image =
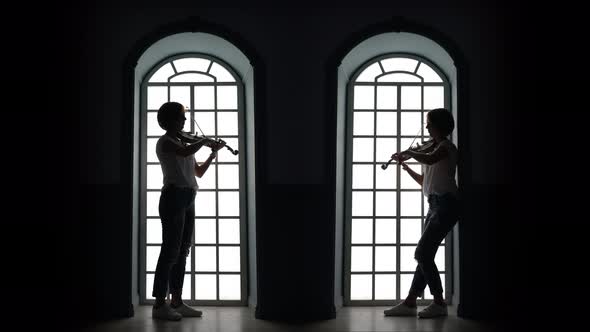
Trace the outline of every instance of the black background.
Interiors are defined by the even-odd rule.
[[[13,282],[7,287],[17,312],[29,316],[22,308],[37,306],[43,309],[31,323],[46,321],[66,326],[123,316],[129,312],[130,274],[128,208],[129,180],[125,164],[129,133],[124,121],[126,61],[150,38],[182,26],[202,27],[204,31],[228,37],[262,68],[256,79],[257,176],[258,310],[269,318],[286,319],[285,313],[297,309],[302,319],[326,318],[333,309],[333,181],[335,112],[332,68],[355,43],[379,32],[422,28],[457,48],[468,67],[468,103],[462,110],[470,113],[469,161],[465,161],[471,176],[462,190],[470,197],[462,232],[462,260],[461,305],[464,317],[501,321],[517,329],[521,325],[553,326],[554,317],[567,317],[557,325],[569,325],[578,305],[583,309],[585,300],[583,235],[584,219],[576,215],[583,211],[585,154],[583,104],[575,102],[575,87],[561,98],[561,88],[585,82],[575,72],[584,68],[583,38],[575,10],[551,8],[495,3],[436,5],[424,3],[397,5],[390,3],[369,8],[292,6],[287,8],[215,7],[204,4],[161,7],[146,5],[115,6],[102,3],[64,6],[32,5],[6,11],[3,25],[5,74],[14,84],[7,90],[5,156],[9,168],[5,203],[14,212],[6,218],[4,235],[8,265],[4,270]]]

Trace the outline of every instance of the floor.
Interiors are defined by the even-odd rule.
[[[449,316],[444,318],[430,319],[420,319],[413,317],[385,317],[382,312],[388,307],[344,307],[338,310],[336,319],[320,321],[302,324],[291,324],[254,319],[254,309],[247,307],[198,307],[203,313],[203,318],[184,318],[178,322],[159,321],[151,319],[151,306],[140,306],[135,308],[135,316],[131,318],[100,323],[94,326],[87,327],[82,331],[89,332],[115,332],[119,331],[134,332],[195,331],[203,332],[208,331],[224,332],[259,331],[336,331],[341,332],[356,331],[360,332],[373,331],[404,332],[421,331],[486,332],[497,331],[496,329],[483,323],[460,318],[456,316],[456,307],[449,306]]]

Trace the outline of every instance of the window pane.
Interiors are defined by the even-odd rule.
[[[216,293],[217,291],[217,282],[216,275],[211,275],[195,274],[195,299],[200,300],[213,300],[217,299]]]
[[[443,294],[446,298],[446,293],[445,288],[446,290],[445,281],[445,274],[439,274],[440,277],[443,290]],[[432,300],[433,298],[433,297],[428,287],[427,288],[424,293],[424,299],[428,300]]]
[[[224,109],[237,110],[238,106],[238,101],[237,86],[217,86],[217,109]]]
[[[396,189],[396,164],[397,164],[394,160],[388,167],[388,168],[384,170],[381,168],[381,164],[375,166],[376,178],[376,189]]]
[[[165,132],[159,125],[157,119],[157,112],[148,112],[147,115],[147,135],[150,136],[160,136],[164,134],[165,134]]]
[[[353,138],[353,162],[373,162],[373,138]]]
[[[401,134],[411,136],[421,136],[422,124],[421,116],[421,112],[401,112]]]
[[[374,109],[374,86],[354,86],[354,109]]]
[[[413,109],[421,109],[421,87],[411,86],[401,86],[401,108],[410,110]]]
[[[354,116],[353,127],[353,135],[374,135],[374,112],[353,112]]]
[[[163,184],[163,176],[162,172],[161,167],[160,165],[147,165],[147,189],[158,189],[162,188]]]
[[[212,244],[216,243],[216,228],[215,219],[195,219],[195,243],[206,244]]]
[[[435,255],[435,263],[439,271],[439,272],[443,272],[446,270],[445,265],[445,247],[444,245],[440,245]]]
[[[423,196],[421,192],[400,192],[400,216],[422,216],[422,210],[421,212],[422,204],[422,196]]]
[[[396,271],[396,246],[376,246],[375,249],[375,271],[383,272]]]
[[[373,240],[373,223],[372,219],[352,219],[351,236],[351,244],[371,244]]]
[[[428,110],[438,108],[444,108],[444,87],[424,87],[424,109]]]
[[[195,200],[195,216],[215,216],[215,205],[216,203],[215,192],[198,191]]]
[[[151,272],[156,270],[156,268],[160,252],[161,247],[159,246],[147,246],[146,249],[146,271],[150,271]]]
[[[239,160],[239,155],[241,152],[237,155],[233,155],[228,149],[224,147],[218,153],[218,155],[217,160],[221,162],[238,162]],[[229,138],[219,137],[222,139],[226,142],[226,145],[231,147],[232,149],[237,150],[239,151],[240,149],[237,138]]]
[[[408,58],[395,57],[381,60],[381,64],[386,72],[397,71],[401,71],[414,72],[417,66],[418,62],[417,60]]]
[[[420,78],[414,75],[405,73],[390,73],[392,74],[385,75],[378,78],[378,82],[421,82]]]
[[[195,271],[208,272],[216,272],[216,247],[212,246],[195,246],[194,253],[195,251]]]
[[[219,243],[224,244],[240,244],[240,230],[239,219],[219,219]]]
[[[195,130],[199,135],[214,136],[215,134],[215,117],[214,119],[215,113],[213,112],[204,112],[194,112],[194,118],[196,122],[195,125]],[[210,151],[209,149],[203,149]],[[207,157],[209,154],[207,152]]]
[[[145,291],[146,295],[146,299],[154,299],[154,297],[152,295],[154,278],[154,274],[153,273],[150,273],[146,274],[146,287]]]
[[[407,219],[403,218],[405,219],[401,219],[400,230],[400,237],[401,243],[417,244],[420,238],[422,232],[421,225],[421,219]]]
[[[216,77],[217,81],[220,82],[235,82],[235,79],[227,69],[217,63],[214,62],[211,67],[209,73]]]
[[[219,290],[220,300],[240,300],[241,296],[240,275],[220,275],[219,278],[220,287]]]
[[[188,86],[171,86],[170,89],[170,101],[178,102],[179,103],[183,105],[186,109],[190,109],[191,107],[190,100],[191,102],[190,95],[190,87]],[[187,116],[187,120],[189,120],[188,117],[188,113]],[[190,124],[190,121],[186,121],[189,122]]]
[[[409,174],[407,171],[403,170],[402,169],[400,178],[401,184],[401,189],[421,189],[421,188],[420,184],[413,179]],[[422,166],[419,164],[407,164],[409,168],[413,170],[417,173],[422,175]]]
[[[413,278],[413,274],[401,274],[400,277],[400,294],[401,298],[405,298],[408,294],[411,287],[412,282]],[[428,291],[428,286],[426,286],[425,292]]]
[[[376,161],[379,163],[386,163],[391,157],[393,153],[397,152],[397,138],[377,138],[376,141],[377,146],[376,149]]]
[[[174,73],[174,71],[170,63],[167,63],[155,72],[149,80],[150,83],[154,83],[156,82],[160,83],[168,81],[168,77],[172,76]]]
[[[218,184],[220,189],[239,189],[239,165],[218,165],[219,176],[218,180]]]
[[[196,82],[209,82],[213,83],[214,79],[211,77],[203,74],[195,73],[184,73],[186,74],[181,74],[170,79],[170,82],[187,82],[191,83]]]
[[[226,272],[240,272],[240,248],[236,246],[237,247],[219,247],[219,271]]]
[[[216,188],[215,183],[215,176],[216,170],[214,166],[210,166],[205,173],[201,178],[196,178],[198,185],[199,185],[199,189],[214,189]],[[197,162],[201,163],[205,161],[197,159]],[[204,147],[200,149],[207,149]],[[198,197],[199,193],[197,193]],[[210,154],[210,149],[209,152]]]
[[[217,123],[217,135],[238,135],[238,112],[217,112],[217,118],[218,122]]]
[[[397,212],[396,209],[396,192],[376,192],[376,216],[395,216]]]
[[[375,276],[375,300],[392,300],[396,298],[396,278],[395,274],[380,274]]]
[[[160,195],[162,193],[158,192],[160,191],[154,192],[151,191],[146,193],[146,205],[147,203],[146,211],[146,216],[149,217],[159,217],[159,209],[158,211]]]
[[[351,300],[372,300],[372,274],[366,274],[358,275],[360,274],[351,275],[351,290],[350,292]]]
[[[402,246],[400,250],[400,265],[401,271],[415,271],[417,264],[414,258],[414,255],[416,248],[415,246]]]
[[[397,86],[377,86],[377,109],[397,109]]]
[[[377,135],[397,135],[397,112],[377,112]]]
[[[352,196],[352,216],[371,216],[373,212],[373,192],[365,192],[353,191]]]
[[[424,63],[420,63],[417,73],[419,75],[424,78],[424,82],[442,82],[441,78],[431,67]]]
[[[239,203],[239,191],[231,192],[218,192],[219,198],[219,216],[240,216]]]
[[[388,243],[396,243],[396,223],[395,219],[375,219],[376,225],[375,224],[376,229],[375,231],[376,239],[375,243],[381,243],[379,244]]]
[[[214,103],[214,86],[196,86],[194,94],[195,102],[195,109],[214,109],[215,104]]]
[[[162,242],[162,231],[161,220],[159,219],[147,219],[146,224],[146,243],[150,244],[154,243],[158,244]]]
[[[191,285],[191,275],[187,273],[188,274],[185,274],[182,292],[182,298],[185,299],[190,299],[192,298]],[[187,258],[187,263],[188,265],[189,261]]]
[[[195,71],[206,72],[210,64],[210,60],[204,58],[188,57],[190,58],[185,58],[174,60],[173,62],[177,72],[191,71]]]
[[[351,272],[357,272],[372,271],[372,247],[368,246],[351,246]]]
[[[357,78],[356,82],[374,82],[376,76],[382,74],[382,71],[380,67],[378,62],[376,62],[366,68]]]
[[[148,110],[158,110],[164,103],[168,102],[168,91],[167,87],[147,87],[147,106]]]
[[[369,189],[373,188],[373,171],[374,165],[353,165],[352,176],[352,189]]]

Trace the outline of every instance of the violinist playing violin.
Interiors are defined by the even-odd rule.
[[[433,302],[417,314],[422,318],[428,318],[448,315],[447,306],[443,296],[443,288],[437,267],[434,261],[435,256],[440,244],[447,234],[455,225],[459,217],[459,206],[455,176],[458,152],[456,146],[448,139],[454,128],[454,122],[451,112],[446,109],[441,108],[432,110],[427,113],[427,129],[432,139],[423,145],[393,154],[391,158],[397,161],[412,178],[422,186],[423,195],[428,199],[429,207],[425,222],[425,227],[415,251],[414,257],[418,264],[414,274],[411,287],[405,300],[401,303],[383,312],[388,316],[415,316],[417,311],[416,302],[417,297],[422,295],[427,284],[434,298]],[[424,174],[418,174],[404,163],[411,157],[423,165]]]
[[[194,202],[198,188],[195,176],[201,178],[217,155],[217,151],[224,146],[223,142],[218,143],[210,140],[204,139],[192,144],[188,144],[180,138],[180,134],[186,120],[186,109],[179,102],[166,102],[158,109],[157,118],[159,125],[167,132],[160,137],[156,145],[156,153],[163,172],[163,184],[159,204],[159,213],[162,225],[162,244],[156,268],[152,296],[156,299],[151,313],[153,318],[167,320],[179,320],[183,317],[201,317],[203,313],[184,304],[181,298],[185,273],[186,260],[190,249],[195,220],[195,206]],[[200,165],[195,160],[195,154],[203,145],[211,147],[211,153],[205,162]],[[165,299],[169,290],[171,297],[170,304],[166,303]]]

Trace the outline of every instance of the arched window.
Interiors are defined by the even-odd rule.
[[[335,305],[389,305],[407,296],[416,265],[414,251],[422,231],[428,205],[418,184],[394,163],[384,170],[381,166],[387,162],[392,154],[428,138],[425,128],[425,115],[428,110],[440,107],[449,108],[457,121],[457,70],[449,53],[438,43],[424,36],[408,32],[385,32],[371,37],[357,44],[342,58],[337,71],[337,92],[336,203],[335,209],[336,221]],[[446,298],[451,304],[458,296],[458,254],[457,227],[443,241],[435,259],[440,271]],[[418,172],[422,172],[420,164],[411,159],[407,163]],[[450,137],[457,146],[459,126]],[[432,298],[427,288],[424,299]],[[423,298],[418,303],[427,303]]]
[[[157,111],[162,104],[169,101],[175,101],[184,105],[188,111],[184,131],[221,138],[233,149],[245,152],[245,137],[244,87],[241,78],[229,64],[214,56],[202,53],[184,53],[167,58],[156,65],[148,72],[141,84],[140,131],[140,156],[141,160],[140,179],[141,198],[140,203],[140,303],[151,303],[153,299],[151,295],[155,270],[162,240],[158,206],[162,183],[162,171],[155,152],[156,142],[164,132],[159,126],[157,120]],[[247,304],[247,276],[246,173],[243,153],[234,155],[224,148],[202,178],[198,179],[199,188],[195,201],[195,228],[192,247],[187,262],[183,293],[183,298],[192,305]],[[197,162],[205,162],[211,150],[203,146],[195,155]]]

